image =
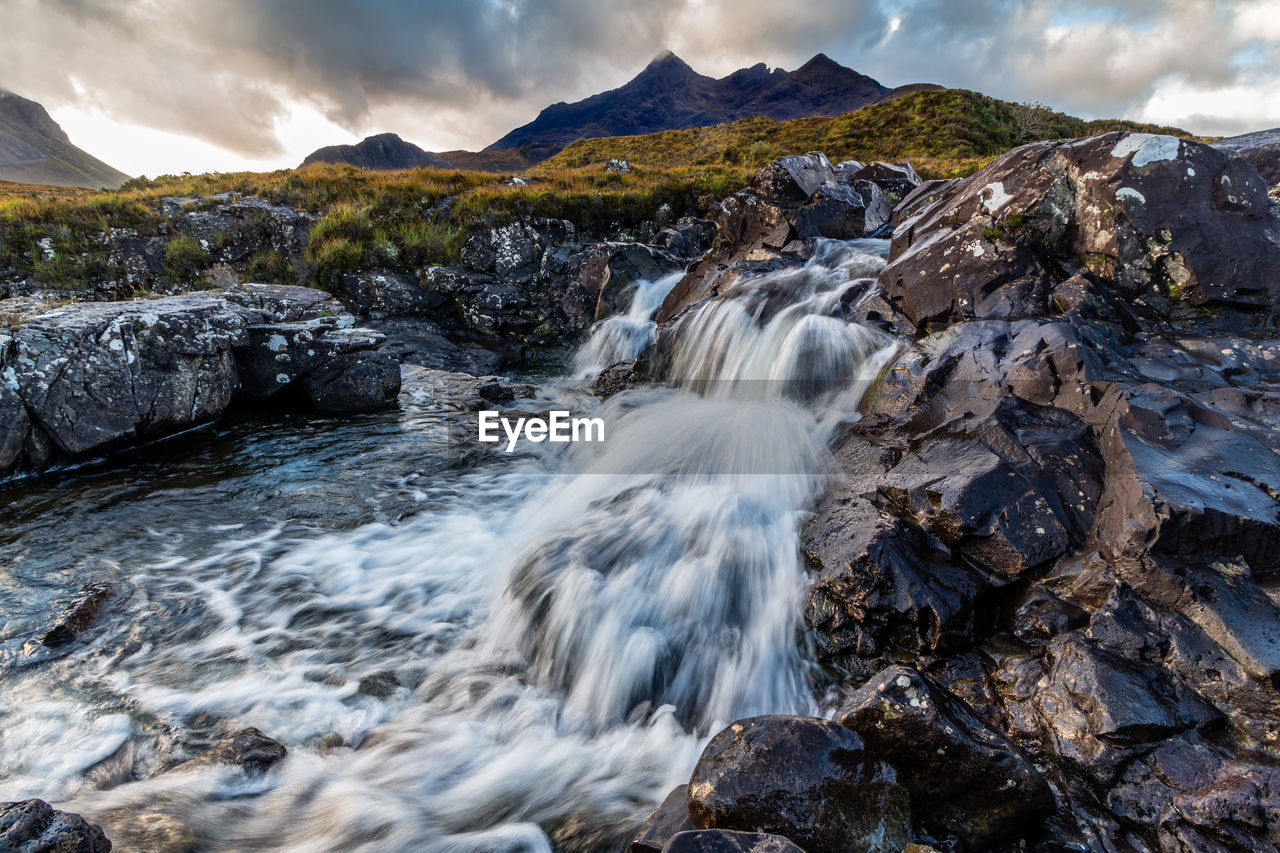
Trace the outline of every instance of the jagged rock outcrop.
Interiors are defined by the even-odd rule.
[[[803,539],[814,574],[807,615],[823,658],[859,682],[904,659],[920,674],[904,673],[909,687],[941,708],[967,707],[964,724],[949,723],[948,738],[988,728],[1050,782],[1056,809],[1047,820],[1018,828],[1030,849],[1267,850],[1276,846],[1271,828],[1280,704],[1280,612],[1271,578],[1280,566],[1280,366],[1272,305],[1280,290],[1280,225],[1255,168],[1194,141],[1110,133],[1092,139],[1026,145],[964,181],[923,186],[902,202],[890,262],[880,277],[886,309],[903,313],[904,350],[835,447],[844,475],[819,505]],[[921,708],[867,686],[850,703],[884,710],[884,755],[914,792],[955,781],[911,770],[912,749],[940,735],[906,735],[929,720]],[[923,839],[981,847],[964,823],[999,811],[965,805],[958,823],[942,824],[949,795],[931,789],[934,823],[922,819]],[[1008,774],[992,773],[1001,782],[956,793],[995,797]]]
[[[669,321],[695,302],[724,292],[740,275],[757,272],[760,263],[798,265],[811,255],[814,238],[851,239],[887,232],[893,210],[884,187],[897,194],[903,182],[921,183],[909,165],[845,163],[833,167],[822,153],[788,156],[772,162],[754,175],[747,188],[724,199],[710,217],[717,231],[709,251],[670,292],[656,316],[660,324]]]
[[[1156,291],[1190,303],[1266,307],[1280,295],[1280,271],[1275,250],[1280,241],[1280,219],[1272,215],[1266,185],[1252,165],[1200,143],[1166,136],[1114,133],[1081,140],[1037,143],[1014,150],[973,176],[949,188],[896,227],[890,263],[880,278],[886,291],[918,326],[974,318],[1011,318],[1049,314],[1054,284],[1088,272],[1114,282],[1116,294],[1131,299]]]
[[[377,333],[354,329],[354,319],[326,294],[303,288],[267,285],[241,285],[226,290],[116,303],[76,303],[51,309],[31,300],[3,303],[12,326],[0,335],[0,409],[4,424],[0,440],[0,474],[38,472],[59,461],[80,459],[212,420],[236,402],[253,403],[296,396],[318,408],[336,411],[365,410],[393,404],[399,389],[399,365],[377,351],[383,337]]]

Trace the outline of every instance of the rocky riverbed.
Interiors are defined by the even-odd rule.
[[[459,267],[365,272],[343,280],[342,305],[308,289],[242,285],[166,299],[57,305],[9,299],[3,353],[6,473],[47,473],[8,485],[2,679],[4,727],[1,840],[79,849],[229,850],[778,851],[1280,851],[1280,331],[1280,209],[1254,163],[1198,141],[1120,133],[1020,147],[966,180],[922,182],[906,164],[832,164],[819,154],[777,160],[711,213],[632,240],[579,241],[571,223],[526,221],[473,234]],[[477,452],[465,439],[477,408],[549,409],[590,410],[610,423],[611,443],[505,457]],[[60,467],[201,424],[207,429],[72,470]],[[549,367],[586,337],[571,368]]]

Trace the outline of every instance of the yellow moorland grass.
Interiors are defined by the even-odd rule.
[[[319,164],[296,170],[169,176],[132,181],[110,192],[0,184],[0,273],[6,266],[56,286],[72,288],[105,272],[107,261],[100,234],[114,228],[130,228],[145,236],[159,233],[163,222],[158,203],[162,197],[188,197],[212,207],[222,193],[257,197],[318,215],[301,268],[289,264],[273,250],[263,250],[249,262],[246,273],[263,279],[334,285],[346,271],[382,266],[413,267],[456,260],[468,232],[479,223],[500,224],[525,215],[567,219],[586,234],[600,235],[633,229],[668,204],[675,215],[704,214],[715,201],[741,188],[751,173],[775,157],[820,149],[832,159],[911,161],[925,178],[970,174],[1006,150],[1033,139],[1079,136],[1119,129],[1186,134],[1178,130],[1117,121],[1085,121],[1042,108],[1015,105],[963,90],[921,91],[842,116],[778,121],[757,117],[715,126],[635,136],[580,140],[525,174],[520,183],[491,172],[422,168],[392,172],[367,171],[344,165]],[[167,256],[168,268],[192,276],[204,261],[190,246],[180,246]],[[602,166],[616,156],[630,160],[634,170],[627,174],[606,173]]]

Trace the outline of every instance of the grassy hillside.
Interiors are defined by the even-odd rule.
[[[527,215],[569,219],[585,234],[599,237],[649,221],[662,204],[670,205],[676,216],[705,212],[710,204],[740,188],[746,176],[742,169],[717,166],[609,175],[599,168],[563,169],[523,184],[514,184],[493,173],[421,168],[395,172],[365,171],[353,167],[318,164],[301,169],[264,173],[233,173],[132,180],[118,191],[90,192],[0,184],[0,273],[30,277],[45,286],[76,289],[108,274],[101,234],[113,228],[129,228],[146,237],[162,232],[158,201],[165,196],[205,198],[228,191],[322,215],[312,232],[303,267],[287,267],[267,257],[251,274],[258,280],[330,285],[345,271],[385,266],[413,269],[426,264],[454,262],[469,231],[482,222],[497,224]],[[53,260],[40,248],[40,239],[52,238]],[[199,263],[183,263],[183,269],[200,272]],[[446,197],[453,200],[447,210],[437,207]]]
[[[542,164],[538,171],[545,173],[603,163],[616,156],[643,168],[666,169],[676,165],[695,166],[757,167],[778,156],[822,150],[833,162],[845,159],[898,161],[910,160],[923,177],[950,177],[967,175],[1010,148],[1035,140],[1087,136],[1119,129],[1188,136],[1185,130],[1117,120],[1087,121],[1043,108],[1009,103],[966,90],[919,91],[838,117],[815,117],[784,121],[754,118],[708,127],[636,136],[579,140]]]
[[[569,219],[589,238],[630,230],[653,217],[660,205],[669,204],[674,215],[705,214],[715,202],[742,187],[751,173],[773,157],[821,149],[832,159],[910,160],[926,178],[968,174],[1009,148],[1034,139],[1082,136],[1117,129],[1186,134],[1180,130],[1116,121],[1085,121],[1048,110],[1010,104],[964,90],[918,91],[841,117],[791,120],[748,119],[708,128],[579,141],[526,174],[531,180],[517,184],[491,172],[420,168],[396,172],[367,171],[344,165],[318,165],[269,173],[233,173],[132,180],[118,191],[94,192],[0,184],[0,274],[30,278],[45,286],[74,289],[111,276],[101,234],[112,228],[129,228],[147,237],[163,233],[158,201],[165,196],[207,198],[225,191],[254,196],[321,215],[301,264],[267,256],[241,272],[262,281],[287,281],[331,286],[344,271],[387,266],[408,269],[456,260],[468,232],[481,222],[496,224],[526,215]],[[190,250],[172,264],[196,287],[205,271],[199,251]],[[612,157],[625,157],[637,168],[627,175],[606,173],[602,166]],[[39,246],[43,238],[52,238],[53,257]]]

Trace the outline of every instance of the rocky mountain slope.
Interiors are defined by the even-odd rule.
[[[74,145],[63,130],[39,103],[0,89],[0,180],[20,183],[93,188],[115,188],[129,180],[129,176],[93,157]]]
[[[544,109],[534,121],[512,131],[491,145],[489,149],[511,148],[535,143],[565,145],[577,139],[640,134],[711,125],[753,116],[788,119],[806,116],[843,114],[892,97],[893,91],[871,78],[843,66],[821,53],[793,72],[769,68],[761,63],[718,79],[699,74],[676,55],[668,51],[654,59],[642,72],[623,86],[571,104],[558,103]]]

